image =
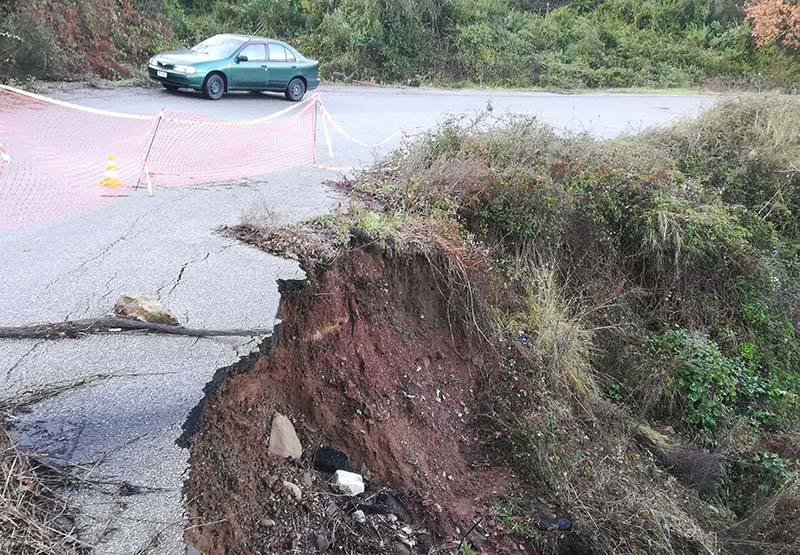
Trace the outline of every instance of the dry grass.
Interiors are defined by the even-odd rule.
[[[26,554],[43,554],[47,555],[88,553],[90,547],[78,539],[73,514],[64,500],[55,491],[70,481],[67,475],[59,469],[32,457],[16,447],[5,430],[0,427],[0,553]]]
[[[795,477],[761,505],[753,509],[747,517],[721,532],[724,553],[735,554],[781,555],[800,553],[800,537],[798,531],[800,524],[800,478]]]
[[[600,400],[600,392],[591,363],[591,357],[594,350],[591,333],[585,328],[579,317],[574,315],[575,309],[563,296],[557,284],[555,272],[547,268],[538,268],[531,272],[526,292],[526,303],[522,312],[512,317],[509,325],[524,335],[526,346],[522,351],[526,357],[533,362],[533,367],[544,371],[551,387],[574,397],[582,404],[589,406],[595,405]]]

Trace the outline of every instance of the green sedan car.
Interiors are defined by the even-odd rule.
[[[207,99],[218,100],[228,91],[262,91],[283,92],[289,101],[300,101],[308,90],[316,88],[319,84],[318,61],[305,57],[292,47],[284,42],[266,38],[231,34],[223,34],[214,36],[187,50],[174,51],[157,54],[149,60],[148,71],[150,78],[161,83],[166,89],[173,90],[187,88],[202,91]]]

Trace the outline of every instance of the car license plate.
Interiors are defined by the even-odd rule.
[[[161,78],[167,78],[168,75],[167,72],[163,71],[157,71],[157,76]]]

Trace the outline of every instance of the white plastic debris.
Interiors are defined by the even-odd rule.
[[[362,476],[359,474],[341,470],[337,470],[334,475],[333,480],[333,484],[336,489],[345,495],[352,496],[358,495],[364,492],[365,488]]]

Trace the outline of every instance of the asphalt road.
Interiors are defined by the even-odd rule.
[[[379,149],[362,148],[333,133],[334,158],[330,160],[320,139],[317,166],[281,171],[250,182],[195,188],[157,189],[154,198],[136,194],[86,212],[4,233],[0,238],[0,326],[98,316],[108,312],[121,292],[155,292],[186,326],[222,328],[271,328],[278,302],[275,279],[301,276],[296,264],[258,252],[215,233],[217,226],[239,222],[244,214],[273,213],[288,223],[332,210],[343,200],[323,184],[341,174],[328,168],[363,167],[401,144],[398,138]],[[181,338],[132,335],[100,336],[51,342],[0,340],[0,395],[9,396],[50,384],[99,375],[104,378],[60,393],[11,418],[14,435],[21,444],[91,469],[91,476],[121,480],[146,488],[136,495],[120,495],[113,486],[73,494],[91,534],[87,539],[102,553],[130,553],[142,548],[154,553],[183,553],[181,487],[188,454],[173,444],[190,409],[201,399],[202,388],[218,367],[229,365],[256,345],[254,340]],[[606,137],[664,124],[680,117],[693,116],[716,101],[716,97],[627,94],[562,94],[350,87],[325,87],[322,92],[326,107],[349,133],[367,143],[377,142],[401,129],[413,135],[450,116],[473,113],[491,105],[495,114],[511,112],[531,114],[561,129]],[[74,89],[54,91],[53,96],[83,105],[130,113],[154,113],[163,107],[233,120],[259,117],[288,107],[280,96],[242,94],[211,102],[189,93],[174,94],[154,89]]]

